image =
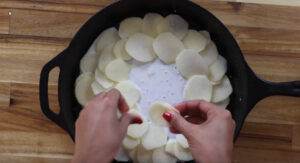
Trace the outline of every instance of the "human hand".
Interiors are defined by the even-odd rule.
[[[235,127],[235,123],[232,118],[230,112],[215,105],[204,101],[187,101],[189,102],[184,102],[177,105],[174,107],[181,113],[173,112],[168,112],[164,113],[163,117],[170,123],[170,128],[172,132],[184,134],[183,135],[187,138],[190,148],[192,154],[196,162],[207,163],[229,163],[232,161],[233,139],[234,131]]]
[[[85,107],[81,112],[79,117],[76,122],[75,148],[75,152],[74,157],[72,161],[74,163],[107,163],[111,162],[116,154],[127,131],[127,129],[130,123],[142,123],[142,119],[126,112],[130,109],[129,108],[124,99],[118,90],[113,89],[108,92],[104,92],[98,95],[88,103]],[[123,113],[119,121],[117,115],[117,111],[118,109]]]

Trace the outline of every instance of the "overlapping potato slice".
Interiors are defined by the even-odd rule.
[[[170,32],[176,36],[180,40],[184,38],[188,31],[188,24],[181,16],[174,14],[169,14],[164,20],[159,23],[158,28],[159,33],[166,32]]]
[[[75,91],[75,95],[77,99],[78,102],[83,106],[90,100],[94,97],[93,91],[92,90],[91,85],[94,80],[93,78],[94,78],[92,73],[84,73],[79,76],[77,82],[76,80]]]
[[[203,58],[207,64],[208,66],[209,64],[209,66],[217,60],[219,54],[216,46],[213,42],[210,42],[203,51],[200,52],[200,54]]]
[[[103,31],[98,37],[95,42],[96,42],[96,52],[100,54],[105,47],[115,44],[120,38],[118,34],[118,30],[114,27],[110,27],[112,28],[109,28]]]
[[[203,57],[197,53],[198,52],[192,49],[186,49],[188,50],[184,50],[177,56],[176,61],[176,65],[181,75],[188,79],[189,78],[194,75],[202,75],[200,74],[206,75],[208,72],[208,65],[205,61]]]
[[[177,161],[177,159],[173,156],[169,154],[165,151],[165,147],[160,147],[162,148],[158,148],[153,151],[153,153],[152,157],[153,163],[176,163]]]
[[[127,52],[125,48],[125,45],[127,41],[127,39],[122,39],[120,40],[114,45],[113,52],[116,58],[118,58],[122,59],[126,61],[131,60],[132,58]]]
[[[176,140],[177,139],[169,139],[166,145],[166,149],[165,147],[166,152],[174,156],[180,160],[183,161],[189,161],[193,159],[190,151],[189,150],[189,149],[182,148],[178,143]]]
[[[152,46],[153,42],[154,39],[149,36],[146,35],[141,33],[137,33],[129,37],[128,41],[126,43],[125,48],[128,54],[133,58],[138,61],[143,62],[148,62],[153,60],[156,56]]]
[[[213,82],[217,82],[217,83],[222,79],[225,74],[227,70],[227,62],[225,58],[220,55],[219,55],[217,59],[214,63],[209,66],[209,79]]]
[[[145,149],[150,150],[164,146],[167,142],[167,134],[164,129],[163,127],[157,126],[153,124],[151,124],[147,132],[142,139],[142,144]]]
[[[212,102],[216,103],[224,100],[228,97],[229,97],[233,90],[231,85],[230,81],[226,75],[225,75],[222,80],[222,81],[219,85],[215,85],[213,88],[212,95]]]
[[[107,45],[109,46],[105,47],[101,53],[98,62],[99,60],[98,65],[98,69],[102,71],[103,72],[105,72],[105,67],[106,69],[107,64],[114,60],[115,58],[113,54],[113,49],[114,45]]]
[[[141,95],[139,89],[135,84],[130,81],[123,81],[119,83],[118,83],[115,88],[119,90],[120,91],[122,95],[125,99],[127,103],[130,108],[136,104],[139,100]]]
[[[183,43],[187,49],[192,49],[198,52],[199,52],[205,49],[206,45],[211,41],[207,39],[206,36],[205,36],[201,33],[195,30],[189,30],[186,36],[184,37],[183,42]]]
[[[184,49],[184,46],[182,42],[170,32],[165,32],[167,33],[162,33],[157,36],[153,43],[153,48],[158,57],[165,63],[168,64],[174,63],[176,58],[180,52]]]
[[[145,15],[143,19],[142,32],[152,37],[156,37],[159,33],[158,26],[163,20],[164,22],[164,16],[163,18],[160,14],[154,13],[149,13]]]
[[[176,137],[176,139],[179,145],[181,145],[181,147],[185,148],[189,148],[189,145],[187,140],[185,136],[181,134],[177,134]]]
[[[118,82],[119,82],[123,81],[128,80],[130,71],[131,69],[129,65],[121,59],[116,59],[107,64],[107,65],[105,69],[105,73],[108,79],[109,78],[111,80]]]
[[[183,96],[185,100],[204,100],[210,102],[212,97],[213,86],[212,85],[205,75],[194,75],[196,76],[192,76],[188,81],[184,89]]]
[[[129,17],[131,18],[127,18],[123,20],[120,24],[119,29],[119,36],[122,38],[127,38],[132,35],[136,33],[138,33],[142,31],[142,27],[143,21],[141,18],[137,17]]]

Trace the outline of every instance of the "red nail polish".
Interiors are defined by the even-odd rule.
[[[164,112],[166,113],[163,113],[163,117],[166,121],[170,122],[173,118],[173,114],[168,112]]]
[[[140,124],[144,122],[143,121],[141,118],[137,117],[133,119],[132,123],[136,124]]]

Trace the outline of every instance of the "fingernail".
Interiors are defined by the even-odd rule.
[[[133,119],[132,123],[136,124],[140,124],[144,122],[143,121],[141,118],[137,117]]]
[[[173,114],[168,112],[164,112],[166,113],[163,113],[163,117],[166,121],[170,122],[173,118]]]

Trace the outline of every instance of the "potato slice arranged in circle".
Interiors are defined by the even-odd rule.
[[[130,56],[138,61],[143,62],[148,62],[153,60],[156,56],[152,46],[154,39],[149,36],[146,35],[141,33],[137,33],[131,36],[130,36],[125,46],[127,52]]]
[[[92,90],[94,94],[95,95],[99,94],[104,91],[105,91],[105,87],[104,89],[97,81],[94,81],[91,85]]]
[[[218,105],[220,107],[224,108],[224,109],[228,106],[230,102],[230,98],[229,97],[224,100],[217,103],[215,104]]]
[[[92,72],[90,73],[94,72],[98,64],[98,61],[99,55],[96,51],[96,42],[95,40],[89,49],[83,57],[80,62],[80,67],[81,73]]]
[[[122,95],[125,99],[127,103],[130,108],[134,106],[139,100],[141,95],[139,89],[135,84],[130,81],[123,81],[119,83],[118,83],[115,88],[120,91]]]
[[[103,88],[108,89],[112,87],[113,87],[114,83],[114,82],[109,79],[97,68],[95,72],[95,79]]]
[[[158,30],[160,33],[165,32],[170,32],[176,36],[180,40],[184,38],[188,31],[188,24],[181,16],[173,14],[169,14],[165,19],[165,21],[161,21],[159,25],[158,26]]]
[[[140,163],[152,163],[152,156],[153,152],[152,150],[148,150],[146,149],[141,145],[140,144],[137,148],[137,161]]]
[[[116,42],[121,39],[120,38],[118,34],[118,30],[114,27],[110,27],[112,28],[109,28],[105,30],[100,34],[96,40],[96,51],[97,53],[101,53],[104,48],[111,45],[116,43]]]
[[[129,76],[128,78],[131,69],[129,65],[121,59],[115,59],[108,64],[105,69],[105,73],[107,77],[108,78],[114,81],[118,82],[128,80]]]
[[[78,102],[83,106],[90,100],[94,97],[93,91],[92,90],[91,85],[94,80],[94,75],[91,73],[83,73],[77,78],[80,79],[76,81],[75,90],[75,95],[77,99]]]
[[[150,106],[149,112],[149,116],[152,122],[157,125],[162,126],[169,126],[169,123],[162,117],[164,112],[174,112],[172,111],[178,112],[174,107],[167,103],[160,101],[158,101],[154,103]]]
[[[114,60],[115,58],[113,54],[113,46],[115,45],[108,45],[108,46],[104,48],[100,55],[98,65],[98,69],[102,71],[103,72],[105,72],[105,67],[106,69],[107,64]]]
[[[189,161],[193,159],[193,158],[189,149],[182,148],[176,140],[177,139],[169,139],[166,145],[166,149],[165,147],[166,152],[176,157],[177,158],[182,161]]]
[[[159,33],[158,29],[158,25],[163,21],[164,21],[164,16],[163,18],[160,14],[154,13],[149,13],[144,16],[143,21],[142,32],[152,37],[156,37]]]
[[[208,66],[209,64],[209,66],[217,60],[219,54],[216,46],[213,42],[210,42],[203,51],[200,52],[200,54],[203,58],[207,64]]]
[[[217,82],[221,80],[225,74],[227,70],[227,62],[225,58],[220,55],[219,55],[217,59],[213,64],[209,66],[209,79],[213,82]]]
[[[165,131],[163,127],[157,126],[153,124],[151,124],[147,132],[142,139],[142,144],[145,149],[150,150],[164,146],[167,142],[167,137],[168,137],[166,132]]]
[[[149,122],[148,122],[144,120],[143,119],[143,123],[141,124],[133,124],[129,125],[129,126],[127,130],[127,135],[133,138],[137,138],[136,139],[143,137],[144,135],[147,131],[149,127]]]
[[[198,52],[199,52],[205,49],[206,45],[211,41],[209,40],[201,33],[195,30],[189,30],[188,34],[184,37],[183,42],[184,46],[188,49],[193,49]]]
[[[212,85],[205,75],[194,75],[196,76],[192,76],[187,82],[186,87],[185,85],[183,96],[185,100],[204,100],[208,102],[212,101],[211,100],[213,87]]]
[[[123,139],[122,143],[125,149],[133,149],[137,147],[140,143],[140,139],[134,139],[127,136]]]
[[[176,139],[179,145],[184,148],[189,148],[189,145],[187,140],[185,136],[181,134],[177,134],[176,137]]]
[[[167,33],[162,33],[159,35],[157,37],[154,41],[153,43],[153,47],[155,52],[160,59],[167,64],[169,64],[174,63],[176,58],[180,52],[184,49],[184,46],[182,42],[170,32],[165,32]]]
[[[229,97],[229,96],[232,92],[233,91],[230,81],[226,75],[225,75],[223,79],[222,78],[222,82],[218,85],[216,85],[213,87],[212,96],[212,102],[216,103],[219,102],[220,102],[224,100]]]
[[[199,75],[203,74],[204,75],[208,73],[208,66],[203,57],[197,53],[197,51],[190,49],[186,49],[188,50],[184,50],[177,56],[176,61],[176,65],[181,75],[188,79],[190,77],[194,75]]]
[[[141,18],[137,17],[129,17],[131,18],[127,18],[123,20],[120,24],[119,29],[119,36],[122,38],[127,38],[136,33],[138,33],[142,31],[142,27],[143,21]]]
[[[176,163],[177,161],[177,159],[173,156],[169,154],[165,151],[165,147],[160,147],[162,148],[158,148],[153,151],[153,153],[152,157],[153,163]]]
[[[125,48],[125,45],[127,41],[127,39],[122,39],[120,40],[114,45],[113,52],[116,58],[118,58],[122,59],[126,61],[131,60],[132,58],[127,52]]]

